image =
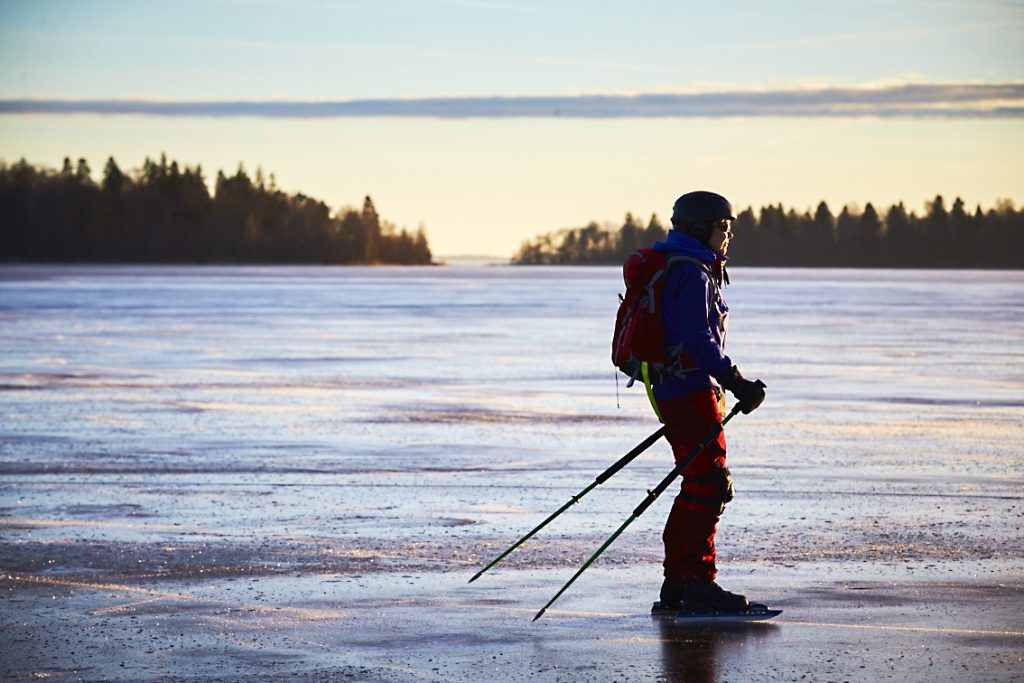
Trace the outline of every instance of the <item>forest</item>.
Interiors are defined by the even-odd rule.
[[[0,162],[0,261],[51,262],[371,264],[430,264],[433,258],[423,228],[411,233],[380,218],[370,196],[365,198],[362,209],[348,208],[334,212],[322,201],[300,194],[290,195],[278,189],[273,176],[267,179],[259,168],[252,179],[241,166],[230,176],[218,171],[212,196],[200,166],[181,166],[161,155],[159,162],[147,158],[140,169],[124,173],[112,156],[106,163],[99,184],[93,180],[87,161],[66,159],[60,172],[35,166],[23,159],[11,165]]]
[[[761,208],[757,214],[749,207],[737,215],[728,254],[730,265],[759,266],[923,268],[1024,268],[1024,210],[1017,210],[1008,199],[985,211],[979,205],[971,212],[958,197],[948,209],[942,196],[936,196],[920,216],[899,203],[879,212],[870,202],[861,209],[847,205],[835,216],[824,201],[819,203],[813,214],[784,208],[781,204]],[[575,264],[619,264],[634,250],[664,238],[667,229],[653,215],[645,226],[628,213],[621,227],[591,223],[585,227],[567,229],[543,235],[524,243],[511,262],[521,265]]]

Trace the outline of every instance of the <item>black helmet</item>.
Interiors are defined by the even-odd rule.
[[[715,193],[701,190],[687,193],[679,197],[674,204],[671,222],[674,228],[684,232],[696,224],[706,224],[718,219],[736,220],[731,203],[724,197]]]

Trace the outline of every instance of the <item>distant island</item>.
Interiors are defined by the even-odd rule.
[[[369,195],[359,210],[351,208],[333,212],[324,202],[301,194],[289,195],[278,189],[272,174],[268,180],[259,168],[252,179],[240,165],[232,177],[218,170],[212,196],[200,166],[182,166],[162,155],[158,162],[147,158],[142,168],[125,174],[111,156],[106,163],[100,183],[95,182],[84,158],[74,164],[66,157],[61,171],[52,171],[21,160],[11,166],[0,161],[0,260],[39,262],[162,263],[431,264],[432,254],[422,227],[412,234],[381,219]]]
[[[918,268],[1024,268],[1024,210],[1015,209],[1011,200],[1002,201],[986,211],[979,206],[971,213],[958,197],[948,210],[942,197],[937,195],[920,217],[900,203],[878,212],[870,202],[861,209],[847,206],[835,217],[825,202],[819,203],[815,212],[798,213],[780,205],[763,207],[757,215],[750,207],[738,214],[733,230],[736,236],[729,248],[730,263],[743,266]],[[524,243],[511,261],[518,265],[578,265],[621,264],[630,252],[664,238],[667,230],[654,215],[644,226],[628,213],[621,227],[593,223],[581,228],[570,228],[540,236]]]

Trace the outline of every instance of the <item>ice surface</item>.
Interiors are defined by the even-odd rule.
[[[594,670],[560,671],[541,652],[606,628],[655,645],[680,640],[643,618],[660,582],[660,529],[672,497],[665,494],[546,615],[547,631],[521,627],[672,466],[667,444],[659,443],[469,588],[463,582],[657,427],[642,390],[617,383],[609,361],[609,335],[622,279],[616,268],[457,267],[421,268],[4,266],[0,271],[0,544],[0,637],[26,644],[0,667],[10,677],[46,669],[74,681],[76,666],[93,666],[91,678],[189,678],[217,668],[225,679],[255,673],[366,672],[380,680],[481,680],[470,627],[450,627],[472,605],[492,605],[466,624],[498,622],[481,647],[509,668],[523,662],[522,642],[530,642],[534,678],[593,680]],[[727,427],[737,497],[723,519],[718,543],[723,582],[786,610],[774,631],[758,631],[749,637],[784,652],[798,621],[849,625],[882,618],[887,628],[949,626],[924,604],[958,585],[985,608],[1021,603],[1024,565],[1020,527],[1024,513],[1024,272],[736,269],[726,293],[732,312],[728,352],[747,376],[765,380],[769,396],[762,408]],[[993,621],[969,627],[993,646],[979,657],[967,634],[944,634],[993,680],[1013,680],[1007,652],[1020,651],[1020,624],[996,609]],[[449,636],[437,667],[394,661],[362,639],[399,638],[409,652],[430,651],[422,632],[432,626]],[[153,625],[178,620],[196,665],[169,665],[167,633]],[[95,650],[51,639],[43,657],[35,653],[54,619],[90,635]],[[351,635],[327,638],[333,658],[310,661],[310,631],[326,624]],[[273,653],[244,659],[246,628],[274,639]],[[111,636],[134,653],[123,669],[96,655]],[[674,658],[658,656],[619,677],[669,675]],[[130,627],[137,622],[160,636],[148,658]],[[799,611],[816,601],[837,605],[826,620]],[[838,608],[847,593],[864,601],[858,617]],[[717,667],[748,681],[752,670]],[[887,612],[893,604],[922,605],[918,610]],[[883,606],[866,599],[882,592],[889,596]]]

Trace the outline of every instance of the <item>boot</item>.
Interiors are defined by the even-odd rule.
[[[745,596],[724,590],[714,580],[685,580],[677,578],[667,577],[661,589],[661,604],[667,608],[683,608],[704,611],[725,611],[744,610],[751,607]]]

